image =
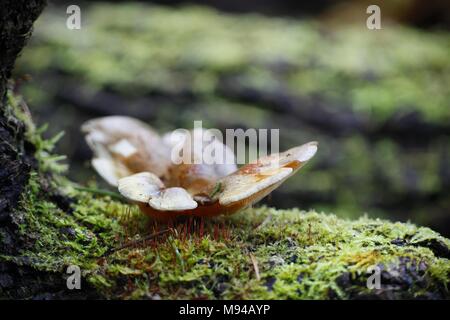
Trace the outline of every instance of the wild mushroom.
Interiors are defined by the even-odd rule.
[[[275,189],[296,172],[309,160],[314,156],[317,150],[317,142],[310,142],[281,153],[263,157],[238,169],[236,164],[174,163],[171,159],[171,151],[176,143],[181,142],[171,140],[167,134],[162,138],[147,125],[138,120],[120,116],[111,116],[88,121],[81,128],[86,134],[86,140],[94,154],[92,165],[101,176],[110,184],[118,187],[119,192],[126,198],[139,205],[141,211],[152,217],[165,220],[181,216],[211,216],[234,213],[259,201]],[[177,139],[184,139],[183,144],[201,143],[201,148],[191,151],[194,158],[198,155],[194,154],[205,147],[204,140],[198,141],[198,135],[193,134],[187,139],[181,135]],[[221,142],[215,141],[223,153],[229,155],[233,152]]]

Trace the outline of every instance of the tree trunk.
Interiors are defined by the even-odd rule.
[[[35,147],[25,138],[26,126],[24,122],[16,117],[8,104],[8,83],[15,61],[31,34],[33,24],[42,11],[46,4],[46,0],[4,0],[0,9],[0,117],[0,234],[1,238],[0,247],[1,254],[16,255],[29,240],[18,233],[18,204],[23,191],[28,182],[31,170],[37,168],[37,162],[34,155]],[[25,298],[50,292],[52,274],[45,272],[41,272],[29,267],[26,263],[15,263],[8,261],[0,260],[0,297],[6,294],[10,297]]]
[[[31,34],[33,23],[42,11],[45,5],[45,0],[23,0],[19,1],[13,0],[7,0],[2,2],[0,10],[0,59],[0,160],[0,211],[1,233],[4,240],[0,244],[1,252],[11,253],[18,251],[18,242],[16,236],[16,227],[14,223],[14,210],[17,206],[21,193],[28,180],[31,168],[36,168],[36,160],[34,156],[35,147],[25,141],[25,124],[14,116],[7,104],[7,85],[16,59]]]

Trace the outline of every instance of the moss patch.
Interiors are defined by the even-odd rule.
[[[36,269],[63,273],[68,265],[74,264],[80,266],[85,280],[103,296],[109,298],[158,298],[169,299],[188,298],[229,299],[302,299],[355,298],[367,296],[390,298],[449,297],[450,264],[447,256],[440,256],[426,243],[438,242],[447,251],[450,247],[450,241],[427,228],[420,228],[413,225],[363,218],[353,221],[339,219],[335,216],[312,211],[278,210],[268,208],[248,209],[234,216],[202,221],[189,219],[170,226],[158,226],[142,215],[137,208],[116,202],[107,197],[96,197],[90,193],[74,191],[68,192],[73,199],[77,199],[70,214],[57,208],[40,193],[35,175],[23,200],[23,218],[20,222],[21,231],[35,241],[17,257],[1,257],[15,261],[27,259]],[[366,287],[368,268],[376,265],[381,271],[381,290],[371,290]],[[143,240],[150,235],[167,228],[171,230],[153,239]],[[252,254],[259,270],[256,275]]]
[[[32,172],[14,220],[21,238],[26,240],[17,255],[0,255],[1,261],[27,267],[61,276],[61,290],[65,289],[65,270],[70,265],[78,265],[82,271],[83,285],[93,289],[99,297],[129,299],[178,299],[182,298],[233,299],[342,299],[367,297],[386,298],[448,298],[450,273],[450,241],[431,230],[410,224],[398,223],[364,217],[354,221],[341,219],[331,214],[301,211],[297,209],[279,210],[265,207],[248,209],[236,215],[207,220],[189,219],[169,225],[159,225],[140,213],[137,207],[115,200],[92,185],[87,188],[81,188],[61,175],[51,153],[52,142],[41,139],[40,131],[28,126],[28,137],[37,146],[36,155],[41,169]],[[381,271],[381,289],[367,289],[368,268],[375,266]],[[15,97],[10,95],[12,110],[31,123]]]
[[[54,70],[61,71],[89,84],[92,91],[104,87],[121,92],[125,95],[141,95],[151,92],[174,94],[188,92],[203,97],[214,97],[220,81],[226,76],[235,76],[234,81],[256,89],[271,91],[281,89],[305,95],[319,95],[336,103],[336,107],[350,106],[357,113],[372,117],[375,122],[381,122],[396,113],[416,111],[432,122],[446,124],[450,118],[446,103],[450,97],[450,61],[448,57],[450,38],[448,33],[428,33],[392,25],[388,31],[374,33],[369,30],[361,30],[360,26],[324,30],[315,21],[271,18],[248,14],[244,17],[220,13],[207,8],[187,6],[176,9],[134,3],[117,5],[97,4],[86,7],[83,30],[76,32],[60,27],[66,22],[57,10],[49,8],[38,20],[33,45],[21,58],[19,66],[27,72],[36,71],[42,74]]]

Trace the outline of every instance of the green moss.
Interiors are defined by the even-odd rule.
[[[281,211],[265,208],[247,210],[234,217],[222,218],[205,222],[203,236],[198,229],[188,233],[182,232],[189,222],[181,223],[166,237],[132,248],[123,249],[105,256],[100,266],[83,260],[86,279],[108,297],[143,298],[158,295],[163,298],[229,298],[314,299],[331,297],[332,290],[338,298],[351,298],[347,287],[340,287],[336,279],[347,272],[356,279],[366,279],[368,266],[379,265],[394,269],[404,257],[431,266],[427,271],[428,286],[420,289],[427,292],[445,290],[450,274],[450,265],[447,259],[436,257],[430,249],[413,245],[417,241],[427,239],[437,239],[449,246],[450,242],[428,229],[405,224],[362,218],[356,221],[339,220],[335,216],[295,210]],[[114,217],[119,218],[123,207],[110,207],[109,211],[100,210],[109,200],[90,200],[90,211],[97,223],[91,225],[97,228],[101,225],[118,226]],[[112,238],[129,233],[128,238],[136,239],[151,231],[151,226],[134,234],[129,232],[129,225],[124,225],[113,232],[105,232]],[[256,276],[249,254],[254,255],[259,267],[260,281]],[[414,282],[407,294],[412,297],[421,293]],[[398,246],[391,242],[400,239],[411,239],[406,246]],[[85,210],[85,205],[77,204],[74,215]],[[98,259],[103,250],[98,249],[91,253]],[[364,285],[358,284],[357,290],[365,292]],[[258,228],[270,215],[270,220]],[[120,245],[120,240],[109,244]],[[143,226],[148,225],[148,221],[143,221]],[[218,232],[213,229],[221,226]]]
[[[450,62],[448,55],[450,40],[448,33],[431,34],[391,25],[388,31],[374,33],[357,27],[338,28],[321,33],[321,27],[311,21],[268,18],[256,15],[246,15],[245,19],[197,7],[186,7],[176,10],[162,7],[137,4],[110,5],[98,4],[89,7],[85,12],[85,21],[89,21],[79,33],[60,27],[66,19],[55,10],[48,10],[38,21],[31,49],[25,51],[19,65],[27,72],[34,71],[41,73],[56,69],[73,75],[90,84],[91,88],[109,87],[126,95],[141,95],[151,91],[176,94],[185,91],[204,96],[214,96],[221,78],[227,75],[238,75],[239,81],[258,89],[275,90],[280,86],[293,92],[305,95],[321,95],[341,105],[349,105],[355,112],[372,117],[375,122],[382,122],[396,113],[415,110],[432,122],[446,124],[450,118],[446,103],[450,97]],[[282,64],[290,65],[289,72],[283,71]]]
[[[115,251],[126,243],[137,241],[150,233],[155,232],[157,227],[135,209],[106,197],[96,197],[89,193],[74,191],[70,193],[76,201],[72,213],[64,212],[45,200],[37,185],[37,176],[33,176],[28,191],[24,194],[21,231],[36,242],[21,253],[20,257],[2,257],[13,261],[28,258],[37,269],[63,273],[67,266],[73,264],[80,266],[84,276],[103,296],[113,298],[145,298],[159,296],[163,298],[228,298],[313,299],[333,297],[331,291],[339,298],[352,298],[347,286],[341,287],[336,279],[348,272],[354,278],[363,281],[367,276],[367,267],[375,265],[382,265],[394,269],[405,257],[428,266],[423,277],[427,279],[427,285],[421,289],[413,282],[411,287],[407,289],[407,296],[413,297],[422,292],[441,292],[448,297],[447,285],[450,275],[450,265],[448,259],[437,256],[428,248],[414,245],[428,240],[440,240],[449,248],[450,242],[429,229],[406,224],[364,218],[354,221],[346,221],[330,215],[294,210],[276,210],[268,208],[249,209],[235,216],[205,221],[202,235],[199,221],[192,222],[191,232],[183,231],[191,222],[178,223],[166,236]],[[250,258],[251,253],[258,263],[260,280],[258,280]],[[366,291],[364,284],[357,284],[357,293]],[[393,240],[406,242],[404,246],[393,244]]]
[[[51,172],[59,174],[63,173],[67,170],[67,166],[61,163],[61,161],[66,159],[66,156],[58,155],[52,153],[56,143],[61,139],[65,132],[60,132],[53,137],[45,140],[42,135],[48,129],[48,124],[45,124],[37,129],[31,117],[27,104],[21,96],[15,96],[11,91],[7,91],[7,104],[4,109],[11,111],[11,116],[14,116],[25,123],[27,129],[25,133],[27,140],[34,145],[36,150],[35,155],[40,167],[43,172]]]
[[[36,146],[40,169],[32,174],[17,213],[17,224],[22,235],[28,240],[21,252],[14,256],[0,255],[2,259],[63,275],[68,264],[80,265],[84,281],[94,287],[101,296],[109,298],[195,298],[248,299],[253,298],[288,299],[355,298],[364,296],[404,298],[427,297],[448,298],[450,273],[449,254],[450,242],[432,230],[407,223],[397,223],[364,217],[352,221],[315,211],[277,210],[265,207],[248,209],[233,216],[207,220],[180,221],[161,236],[145,240],[150,235],[165,230],[166,226],[155,224],[133,207],[96,191],[95,184],[83,189],[61,176],[60,158],[53,156],[51,150],[55,142],[44,139],[20,107],[20,98],[10,96],[10,103],[28,125],[28,139]],[[106,87],[131,98],[150,92],[161,92],[171,95],[183,91],[195,93],[203,109],[192,115],[205,115],[214,123],[234,117],[224,109],[229,108],[252,116],[241,121],[250,126],[285,123],[275,111],[265,111],[250,103],[239,103],[225,97],[216,97],[218,84],[223,77],[238,74],[237,80],[252,87],[276,91],[281,82],[283,88],[306,95],[319,92],[332,101],[350,101],[351,108],[358,113],[381,121],[396,113],[409,103],[428,119],[441,124],[449,119],[448,109],[441,106],[449,94],[448,35],[444,34],[429,38],[420,32],[395,27],[375,38],[356,34],[351,30],[341,30],[332,37],[323,36],[313,23],[281,19],[269,19],[254,15],[241,19],[198,8],[187,8],[177,11],[156,7],[126,4],[119,6],[95,5],[87,13],[86,31],[76,33],[59,27],[65,23],[60,13],[48,12],[37,27],[33,48],[22,55],[23,70],[49,71],[54,70],[73,75],[93,93]],[[321,138],[321,158],[337,162],[316,171],[312,170],[292,179],[289,200],[299,192],[309,191],[337,195],[341,215],[361,215],[360,207],[367,207],[373,193],[374,172],[379,172],[386,194],[396,198],[406,187],[401,168],[427,168],[427,177],[417,187],[431,192],[437,188],[436,163],[429,155],[413,157],[391,141],[378,141],[369,145],[356,135],[343,138],[339,154],[334,147],[335,138],[294,126],[291,132],[281,137],[287,147],[298,143],[300,138]],[[366,285],[368,267],[378,265],[383,271],[382,290],[369,290]],[[158,125],[169,127],[181,122],[186,113],[180,112],[180,119],[173,119],[175,112],[158,113]],[[71,203],[70,210],[63,210],[51,196],[56,189]],[[282,73],[275,66],[281,61],[293,64],[292,72]],[[441,138],[439,150],[448,151],[447,138]],[[417,39],[406,45],[402,37]],[[337,45],[332,60],[328,55]],[[209,107],[219,105],[221,112]]]
[[[72,213],[64,212],[46,198],[39,183],[39,175],[35,172],[23,197],[20,230],[34,240],[18,257],[1,257],[15,262],[27,258],[36,269],[63,273],[67,265],[79,265],[85,278],[103,297],[131,299],[160,297],[166,299],[190,298],[251,299],[305,299],[350,298],[374,293],[365,287],[368,267],[376,265],[400,277],[414,277],[409,287],[392,289],[400,297],[417,297],[430,292],[448,297],[448,284],[450,277],[450,264],[448,259],[435,254],[422,243],[439,240],[448,251],[450,241],[428,229],[409,224],[395,223],[363,217],[355,221],[344,220],[328,214],[291,210],[277,210],[265,207],[246,210],[236,215],[208,220],[186,220],[171,226],[170,231],[159,237],[142,242],[146,236],[166,228],[162,225],[157,225],[141,214],[137,208],[88,192],[78,191],[71,182],[64,181],[64,187],[71,198],[75,200]],[[258,265],[259,273],[256,274],[251,254]],[[421,274],[418,270],[419,265],[427,266]],[[348,274],[347,283],[339,279]]]

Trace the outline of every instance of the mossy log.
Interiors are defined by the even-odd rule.
[[[36,129],[23,99],[6,90],[3,82],[4,97],[2,101],[0,117],[1,152],[0,247],[0,298],[61,298],[168,299],[185,298],[236,299],[266,298],[271,299],[342,299],[375,298],[385,299],[416,298],[434,299],[449,298],[450,266],[450,241],[430,229],[404,223],[395,223],[363,217],[353,221],[340,219],[333,215],[311,211],[289,210],[277,210],[265,207],[248,209],[236,215],[209,220],[188,219],[169,225],[158,225],[143,215],[134,207],[122,201],[112,192],[100,190],[94,185],[80,186],[64,177],[64,168],[59,164],[60,157],[52,154],[52,148],[58,137],[47,141],[41,137],[42,129]],[[67,266],[78,265],[82,273],[81,290],[67,288]],[[368,289],[369,267],[377,267],[380,272],[380,288]],[[23,13],[29,8],[24,5],[16,7]]]
[[[353,221],[341,219],[331,214],[301,211],[297,209],[280,210],[264,207],[247,209],[237,215],[208,220],[188,219],[169,225],[157,224],[146,217],[135,207],[122,201],[112,192],[97,189],[95,185],[83,187],[64,178],[58,157],[51,154],[53,142],[42,139],[39,131],[33,128],[22,99],[10,94],[6,108],[10,117],[18,117],[25,125],[25,140],[35,148],[34,157],[37,163],[29,172],[17,206],[11,212],[9,226],[0,228],[2,249],[1,255],[0,296],[4,298],[113,298],[166,299],[189,298],[228,299],[361,299],[365,298],[388,299],[416,298],[427,299],[449,298],[450,264],[450,241],[428,228],[362,217]],[[79,266],[82,273],[81,290],[68,290],[66,269],[71,265]],[[380,288],[369,289],[366,283],[374,268],[379,268]]]

